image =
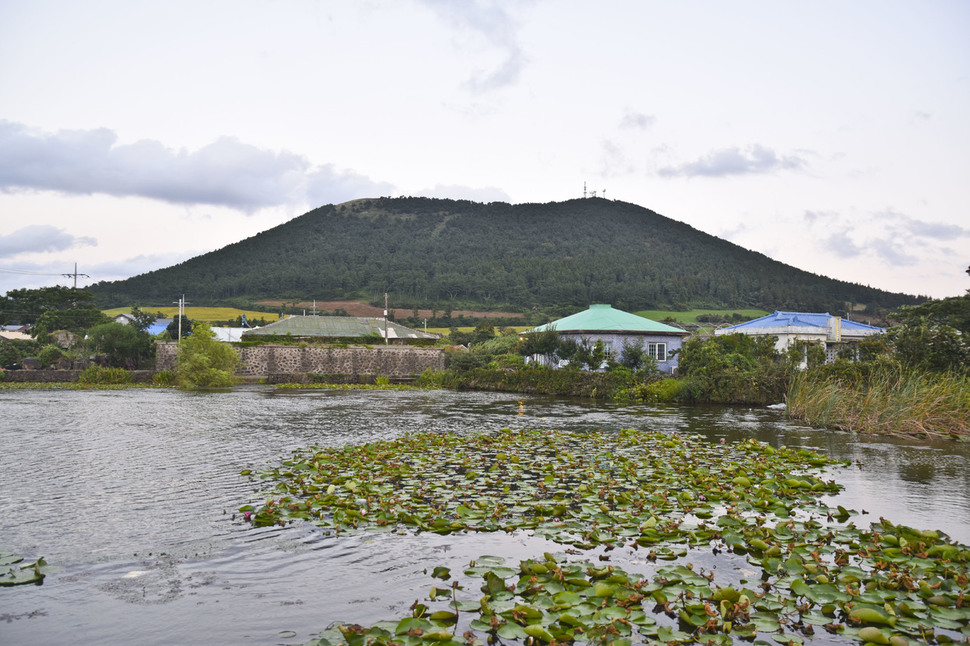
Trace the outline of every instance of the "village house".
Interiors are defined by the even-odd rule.
[[[834,361],[840,350],[848,344],[855,343],[867,338],[884,333],[884,328],[853,321],[826,313],[776,312],[747,322],[714,330],[716,336],[729,334],[768,335],[775,337],[775,349],[781,353],[799,341],[824,345],[827,362]]]
[[[608,356],[621,360],[624,347],[635,345],[645,350],[646,354],[654,358],[660,371],[670,373],[675,372],[678,362],[676,353],[681,347],[683,340],[689,333],[684,330],[616,309],[608,304],[593,304],[586,310],[526,331],[521,334],[555,330],[562,339],[569,339],[581,344],[591,345],[601,341]],[[534,361],[542,363],[546,359],[535,356]]]
[[[242,334],[242,339],[262,336],[296,338],[337,339],[376,339],[382,342],[386,339],[390,344],[401,344],[416,340],[434,341],[438,335],[422,332],[379,317],[325,316],[302,316],[290,316],[258,328],[248,329]]]

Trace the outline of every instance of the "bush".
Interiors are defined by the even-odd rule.
[[[676,401],[680,395],[683,385],[680,380],[673,378],[665,378],[642,386],[640,390],[640,399],[645,402],[656,403],[668,403]]]
[[[52,344],[44,346],[38,353],[36,357],[44,367],[49,367],[56,363],[60,359],[67,355],[57,346]]]
[[[153,385],[164,387],[176,386],[177,380],[176,374],[172,371],[158,371],[152,377],[152,381]]]
[[[103,361],[113,367],[136,368],[151,360],[155,351],[155,345],[150,336],[144,331],[140,331],[133,326],[114,322],[96,326],[89,329],[85,343],[88,349],[103,357]]]
[[[26,340],[22,339],[12,340],[0,338],[0,366],[12,365],[20,362],[23,358],[33,356],[43,348],[41,344],[33,340]]]
[[[176,372],[180,385],[192,388],[215,388],[232,386],[236,381],[235,373],[240,363],[239,355],[231,345],[217,341],[208,325],[199,323],[194,326],[192,335],[182,340],[178,352],[176,364]]]
[[[112,368],[93,365],[85,369],[78,378],[78,382],[82,384],[97,385],[103,385],[126,384],[132,383],[132,379],[130,373],[126,370],[122,368]]]

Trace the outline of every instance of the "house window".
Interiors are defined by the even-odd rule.
[[[658,363],[667,361],[667,343],[647,343],[647,354],[655,359]]]
[[[613,356],[613,341],[602,341],[603,347],[606,356],[611,357]]]

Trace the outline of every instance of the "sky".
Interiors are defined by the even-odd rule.
[[[0,0],[0,292],[51,285],[86,286],[163,268],[247,238],[322,205],[379,196],[422,196],[517,203],[546,203],[594,195],[634,203],[802,270],[891,291],[940,298],[965,294],[970,283],[970,1],[818,0],[807,2],[692,0],[507,0],[227,0],[144,2],[125,0]]]

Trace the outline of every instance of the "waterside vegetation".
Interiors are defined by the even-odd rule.
[[[505,430],[472,435],[424,434],[362,445],[300,449],[276,467],[244,473],[263,483],[267,493],[238,510],[257,527],[307,521],[334,533],[381,532],[527,532],[562,545],[562,550],[511,563],[483,554],[459,573],[442,564],[431,571],[427,598],[416,600],[405,616],[367,626],[335,623],[311,644],[408,644],[560,643],[627,644],[644,642],[726,644],[769,638],[780,644],[801,644],[819,634],[830,640],[882,644],[944,644],[970,637],[970,611],[964,600],[970,565],[970,549],[935,531],[898,526],[885,519],[856,527],[857,511],[825,505],[821,496],[836,493],[840,486],[823,476],[840,465],[818,454],[748,441],[714,445],[694,436],[629,430],[617,433]],[[612,564],[630,561],[634,571]]]

